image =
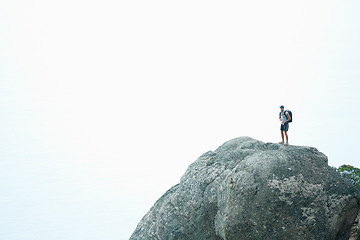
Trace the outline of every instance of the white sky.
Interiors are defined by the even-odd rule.
[[[60,163],[59,175],[72,171],[86,179],[85,188],[95,188],[99,196],[116,201],[129,211],[121,213],[117,219],[120,230],[109,239],[127,239],[145,213],[166,190],[177,183],[189,164],[206,151],[213,150],[226,141],[239,136],[248,136],[267,142],[280,142],[278,114],[280,104],[292,110],[294,119],[289,130],[290,144],[316,147],[329,157],[329,165],[337,167],[346,163],[360,168],[358,154],[360,130],[358,124],[360,120],[359,102],[360,18],[358,11],[360,5],[358,1],[137,1],[97,1],[67,0],[60,1],[30,0],[1,0],[0,5],[0,95],[1,126],[0,151],[9,172],[19,166],[9,164],[19,156],[56,156]],[[93,187],[101,181],[101,187]]]

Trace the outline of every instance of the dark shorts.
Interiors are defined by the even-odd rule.
[[[283,126],[281,123],[281,127],[280,130],[283,131],[288,131],[289,127],[289,123],[287,121]]]

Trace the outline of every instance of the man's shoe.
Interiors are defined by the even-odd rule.
[[[287,141],[284,145],[288,146],[289,145]]]
[[[284,144],[284,142],[279,142],[279,144]]]

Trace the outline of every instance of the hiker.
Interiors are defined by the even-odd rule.
[[[284,111],[284,106],[282,105],[281,104],[280,109],[281,111],[279,115],[279,119],[281,122],[281,129],[280,127],[281,132],[282,142],[279,142],[279,144],[289,145],[288,144],[288,136],[287,132],[289,128],[289,121],[291,121],[291,118],[288,112],[286,111]],[[285,133],[286,141],[287,142],[284,142],[284,135]]]

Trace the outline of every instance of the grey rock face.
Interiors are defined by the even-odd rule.
[[[179,184],[174,186],[163,195],[143,218],[129,240],[170,240],[203,240],[300,239],[314,239],[318,240],[349,239],[350,229],[359,209],[359,191],[349,182],[327,164],[327,157],[316,149],[310,147],[288,146],[263,142],[247,137],[241,137],[227,142],[214,151],[210,151],[204,154],[188,167]]]

